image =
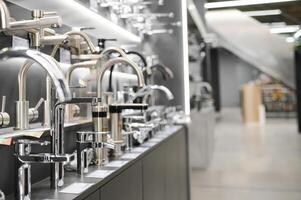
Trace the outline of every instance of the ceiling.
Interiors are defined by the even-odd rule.
[[[290,2],[282,3],[277,3],[261,5],[254,5],[250,6],[250,5],[247,6],[231,7],[231,9],[235,8],[240,10],[243,11],[252,11],[269,10],[280,9],[282,14],[278,15],[264,16],[257,17],[253,17],[257,20],[263,23],[272,23],[283,22],[287,25],[300,25],[301,23],[301,1],[294,1]],[[226,0],[208,0],[208,2],[228,1]],[[216,10],[218,9],[213,9]]]

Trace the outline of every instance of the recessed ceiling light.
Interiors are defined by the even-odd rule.
[[[282,13],[280,9],[275,9],[271,10],[262,10],[254,11],[250,11],[242,12],[245,14],[251,17],[269,16],[281,15],[281,13]]]
[[[300,28],[301,27],[297,25],[293,25],[291,26],[279,27],[275,27],[270,29],[270,32],[276,34],[292,33],[293,33],[297,32]]]
[[[299,1],[297,0],[235,0],[231,1],[225,1],[217,2],[205,3],[205,8],[208,9],[225,8],[238,7],[242,6],[255,5],[270,4],[277,3],[281,3],[290,2]]]

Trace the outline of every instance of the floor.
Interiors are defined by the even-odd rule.
[[[256,125],[244,125],[241,120],[239,109],[224,109],[216,126],[215,135],[215,149],[211,164],[207,170],[193,170],[191,174],[192,200],[270,200],[301,200],[301,135],[297,135],[297,126],[295,120],[268,120],[264,126]]]

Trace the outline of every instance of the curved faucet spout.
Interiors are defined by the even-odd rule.
[[[0,10],[1,14],[0,12],[1,18],[1,29],[4,30],[2,29],[6,29],[10,28],[10,13],[4,1],[2,0],[0,0]]]
[[[12,49],[6,48],[0,51],[0,60],[7,60],[5,59],[20,57],[30,59],[32,60],[44,69],[45,69],[47,73],[51,78],[55,86],[58,97],[59,102],[64,102],[71,99],[71,94],[67,83],[66,82],[63,74],[59,67],[59,64],[51,57],[38,51],[32,50],[16,49]],[[19,72],[19,77],[18,75],[19,81],[20,89],[22,89],[26,88],[26,75],[29,68],[32,64],[33,63],[28,63],[28,65],[23,65]],[[22,95],[18,98],[26,98],[25,91],[21,92],[18,93]]]
[[[127,55],[123,49],[116,47],[109,47],[105,49],[101,52],[100,57],[100,58],[111,53],[115,53],[113,52],[120,54],[121,57],[126,57]]]
[[[91,68],[95,66],[97,61],[95,60],[91,60],[93,61],[85,61],[77,63],[74,64],[69,67],[67,72],[66,73],[66,80],[69,85],[70,85],[71,77],[72,73],[75,69],[82,68]]]
[[[166,87],[162,85],[147,85],[136,92],[130,99],[132,101],[139,97],[144,97],[143,100],[143,102],[145,102],[148,96],[151,95],[151,91],[156,90],[162,91],[166,96],[166,98],[170,101],[174,99],[174,96],[172,92]]]
[[[152,71],[154,71],[156,69],[160,72],[161,72],[162,75],[164,80],[171,79],[175,76],[174,75],[171,69],[161,64],[156,64],[151,66],[148,68]],[[149,75],[147,76],[151,76],[154,73],[150,74],[146,74],[149,72],[147,70],[149,69],[145,68],[143,70],[144,74]]]
[[[97,96],[100,98],[102,94],[102,81],[106,70],[110,69],[113,65],[120,63],[122,63],[132,67],[137,75],[138,79],[138,83],[139,87],[144,87],[145,85],[143,74],[141,70],[137,64],[130,60],[124,57],[117,57],[119,58],[115,58],[108,61],[102,66],[101,63],[101,59],[98,60],[96,66],[96,67],[100,67],[100,71],[98,76],[97,85]]]
[[[72,36],[79,36],[84,39],[84,40],[87,44],[92,54],[93,53],[97,53],[97,51],[94,45],[89,37],[86,33],[79,31],[70,31],[63,34],[69,37]],[[51,56],[54,57],[57,52],[59,48],[62,43],[55,45],[52,51]],[[67,39],[62,42],[64,42],[69,39],[67,37]]]

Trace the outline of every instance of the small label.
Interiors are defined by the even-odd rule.
[[[129,160],[137,158],[140,154],[141,153],[126,153],[128,154],[123,154],[125,155],[121,156],[121,159],[129,159]]]
[[[24,48],[29,49],[29,41],[26,39],[16,36],[12,36],[12,47],[15,48]]]
[[[148,148],[149,147],[139,147],[132,149],[132,152],[137,152],[141,153],[145,152]]]
[[[106,177],[112,173],[114,171],[112,170],[97,170],[91,173],[86,176],[88,178],[98,178],[102,179]]]
[[[71,64],[71,55],[70,51],[62,48],[60,48],[60,62],[66,64]]]
[[[156,141],[157,143],[162,141],[162,138],[158,138],[156,137],[149,140],[149,142],[155,143]]]
[[[109,167],[121,167],[127,163],[129,161],[113,161],[111,162],[104,166]]]
[[[93,185],[94,184],[88,183],[74,183],[70,185],[60,191],[62,193],[76,194],[80,194],[81,193]]]
[[[98,0],[90,0],[90,9],[97,12],[98,10]]]

